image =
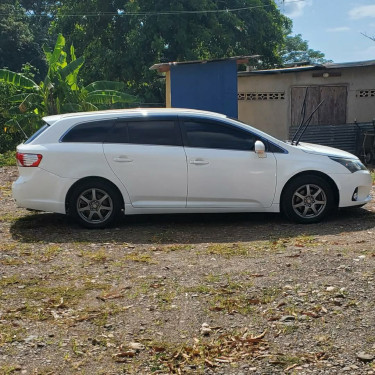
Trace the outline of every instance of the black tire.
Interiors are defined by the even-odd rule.
[[[291,220],[300,223],[306,224],[311,223],[315,223],[320,221],[333,211],[335,203],[333,191],[329,183],[321,177],[312,175],[305,175],[292,179],[285,188],[281,198],[281,208],[283,213]]]
[[[81,226],[92,229],[109,227],[118,217],[122,207],[122,200],[120,195],[116,188],[104,181],[92,179],[83,182],[74,188],[69,200],[69,215],[75,219]]]

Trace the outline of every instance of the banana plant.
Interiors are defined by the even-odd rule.
[[[43,48],[48,66],[48,71],[45,78],[39,84],[20,73],[13,72],[6,69],[0,69],[0,81],[16,86],[19,93],[8,99],[15,106],[5,111],[5,116],[9,118],[4,127],[4,131],[15,130],[33,132],[39,128],[41,122],[39,121],[43,116],[71,112],[92,111],[110,107],[114,105],[125,107],[134,106],[139,101],[136,97],[124,92],[124,82],[98,81],[83,87],[79,84],[78,74],[84,62],[84,57],[76,57],[73,45],[69,48],[70,61],[68,61],[68,55],[65,51],[65,38],[59,34],[53,51]]]

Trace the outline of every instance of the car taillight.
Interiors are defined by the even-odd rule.
[[[17,151],[16,156],[16,158],[18,162],[18,165],[24,167],[38,167],[42,159],[42,155],[40,154],[22,153],[18,153]]]

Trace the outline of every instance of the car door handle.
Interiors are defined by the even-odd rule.
[[[205,165],[209,164],[209,161],[201,159],[197,159],[193,160],[190,160],[190,164],[199,165]]]
[[[134,160],[132,159],[127,156],[117,156],[119,157],[115,157],[112,159],[116,162],[131,162]]]

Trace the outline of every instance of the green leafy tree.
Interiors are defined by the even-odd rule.
[[[9,108],[13,105],[8,99],[16,93],[16,88],[3,82],[0,82],[0,129],[7,130],[7,126],[6,124],[9,119],[8,114]],[[20,143],[23,137],[21,132],[11,131],[0,131],[0,154],[2,154],[9,150],[14,149],[17,144]]]
[[[70,61],[68,61],[68,54],[64,51],[65,45],[65,39],[60,33],[52,52],[45,48],[45,55],[48,66],[48,71],[44,80],[38,84],[28,76],[5,69],[0,69],[0,81],[16,88],[19,92],[8,99],[14,106],[3,111],[8,120],[4,125],[5,131],[12,130],[20,130],[30,134],[39,127],[41,116],[78,111],[91,111],[118,105],[126,107],[136,102],[137,98],[122,91],[124,84],[120,82],[100,81],[81,87],[78,78],[78,74],[84,62],[84,57],[76,57],[73,44],[70,48]]]
[[[83,68],[83,76],[85,80],[102,79],[120,80],[125,81],[130,89],[144,98],[146,102],[163,102],[164,84],[159,78],[156,72],[148,70],[152,64],[162,61],[177,61],[228,57],[230,56],[259,54],[265,67],[280,63],[279,48],[284,39],[283,30],[290,25],[290,20],[282,15],[273,0],[158,0],[152,1],[131,0],[115,0],[108,2],[97,0],[85,0],[79,1],[65,0],[57,13],[53,29],[63,33],[89,61]]]
[[[6,67],[12,70],[20,70],[23,64],[27,62],[31,62],[34,64],[35,62],[40,60],[40,53],[38,45],[34,40],[34,37],[30,28],[28,17],[25,15],[25,11],[18,2],[3,0],[0,5],[0,67]]]
[[[286,36],[285,41],[284,49],[280,52],[282,59],[283,64],[289,64],[297,62],[307,62],[315,64],[320,64],[332,61],[325,59],[325,56],[322,52],[309,48],[307,40],[303,40],[301,33],[293,36],[289,35]]]

